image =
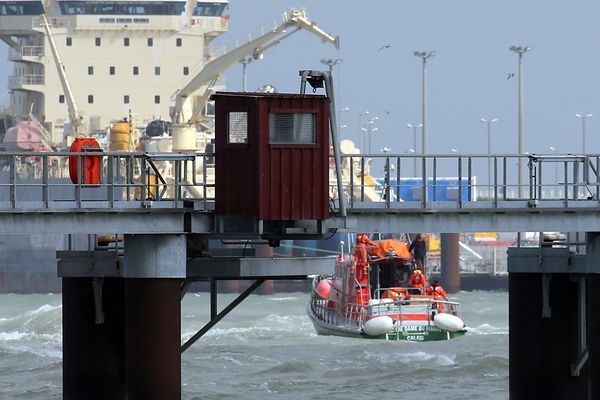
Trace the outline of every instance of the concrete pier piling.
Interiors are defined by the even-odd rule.
[[[63,278],[63,383],[65,399],[177,399],[181,397],[180,314],[180,283],[178,279],[138,279],[104,278],[101,284],[102,297],[99,303],[93,288],[93,278]]]
[[[63,396],[64,400],[79,399],[125,399],[125,373],[124,354],[125,350],[124,323],[124,280],[119,278],[105,278],[102,286],[103,298],[102,305],[103,321],[97,323],[93,289],[93,278],[62,278],[63,349]]]
[[[459,233],[443,233],[440,235],[441,245],[441,283],[447,292],[448,293],[457,293],[460,289],[460,276],[459,253]]]
[[[179,279],[126,279],[125,286],[125,322],[124,326],[125,344],[125,375],[126,399],[181,399],[181,393],[180,285]]]
[[[115,256],[105,252],[101,255],[97,252],[79,252],[81,258],[74,252],[71,259],[62,261],[59,272],[63,280],[63,382],[65,399],[181,399],[181,364],[180,309],[181,283],[186,273],[186,239],[180,235],[126,235],[122,265]]]
[[[560,245],[535,248],[509,248],[508,254],[509,280],[509,388],[511,400],[538,398],[559,399],[600,399],[600,383],[596,377],[600,370],[600,316],[596,308],[600,301],[600,264],[597,259],[600,248],[600,235],[589,232],[586,236],[586,254],[571,252],[568,246]]]
[[[513,400],[539,398],[565,399],[589,399],[588,386],[590,379],[589,371],[585,364],[577,374],[572,374],[571,368],[575,366],[579,356],[578,285],[571,274],[512,273],[509,277],[509,349],[510,397]]]

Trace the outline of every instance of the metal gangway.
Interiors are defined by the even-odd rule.
[[[413,231],[457,232],[474,231],[546,231],[559,223],[568,232],[597,230],[600,199],[599,155],[492,155],[435,154],[424,156],[409,154],[343,154],[341,158],[343,196],[340,200],[334,168],[330,170],[330,220],[326,223],[329,231],[358,228],[376,231]],[[107,218],[104,227],[91,227],[89,221],[111,216],[124,228],[159,231],[158,220],[177,232],[199,228],[203,233],[215,228],[214,206],[215,196],[214,170],[218,157],[208,153],[177,153],[97,152],[91,153],[57,153],[5,152],[0,155],[0,219],[9,222],[0,233],[27,232],[46,228],[18,226],[30,219],[36,221],[45,216],[45,225],[50,232],[58,232],[61,220],[76,227],[76,231],[112,231]],[[87,157],[102,157],[99,182],[88,183],[83,180],[73,184],[68,175],[68,157],[77,157],[79,165],[85,165]],[[517,168],[519,158],[525,158],[528,173],[519,182]],[[338,216],[341,201],[345,202],[348,217]],[[140,215],[153,213],[154,221],[144,222]],[[88,223],[77,227],[75,221],[86,216]],[[177,220],[174,225],[166,220]],[[306,222],[296,221],[301,227]]]

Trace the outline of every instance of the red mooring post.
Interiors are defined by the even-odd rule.
[[[440,235],[441,243],[441,282],[445,289],[449,293],[457,293],[460,289],[460,279],[459,256],[459,233],[443,233]]]

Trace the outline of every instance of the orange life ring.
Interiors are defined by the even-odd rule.
[[[72,183],[76,184],[80,183],[89,184],[99,184],[101,179],[101,162],[102,156],[79,156],[73,155],[69,157],[69,173]],[[99,144],[95,138],[80,137],[75,139],[71,146],[69,151],[74,153],[90,151],[91,152],[98,152],[102,150]],[[79,167],[80,163],[82,166],[84,171],[80,172]]]

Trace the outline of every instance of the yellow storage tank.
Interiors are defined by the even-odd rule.
[[[132,150],[132,144],[135,144],[134,130],[129,122],[125,121],[119,121],[112,124],[110,131],[109,146],[109,150],[114,151],[128,151]]]

